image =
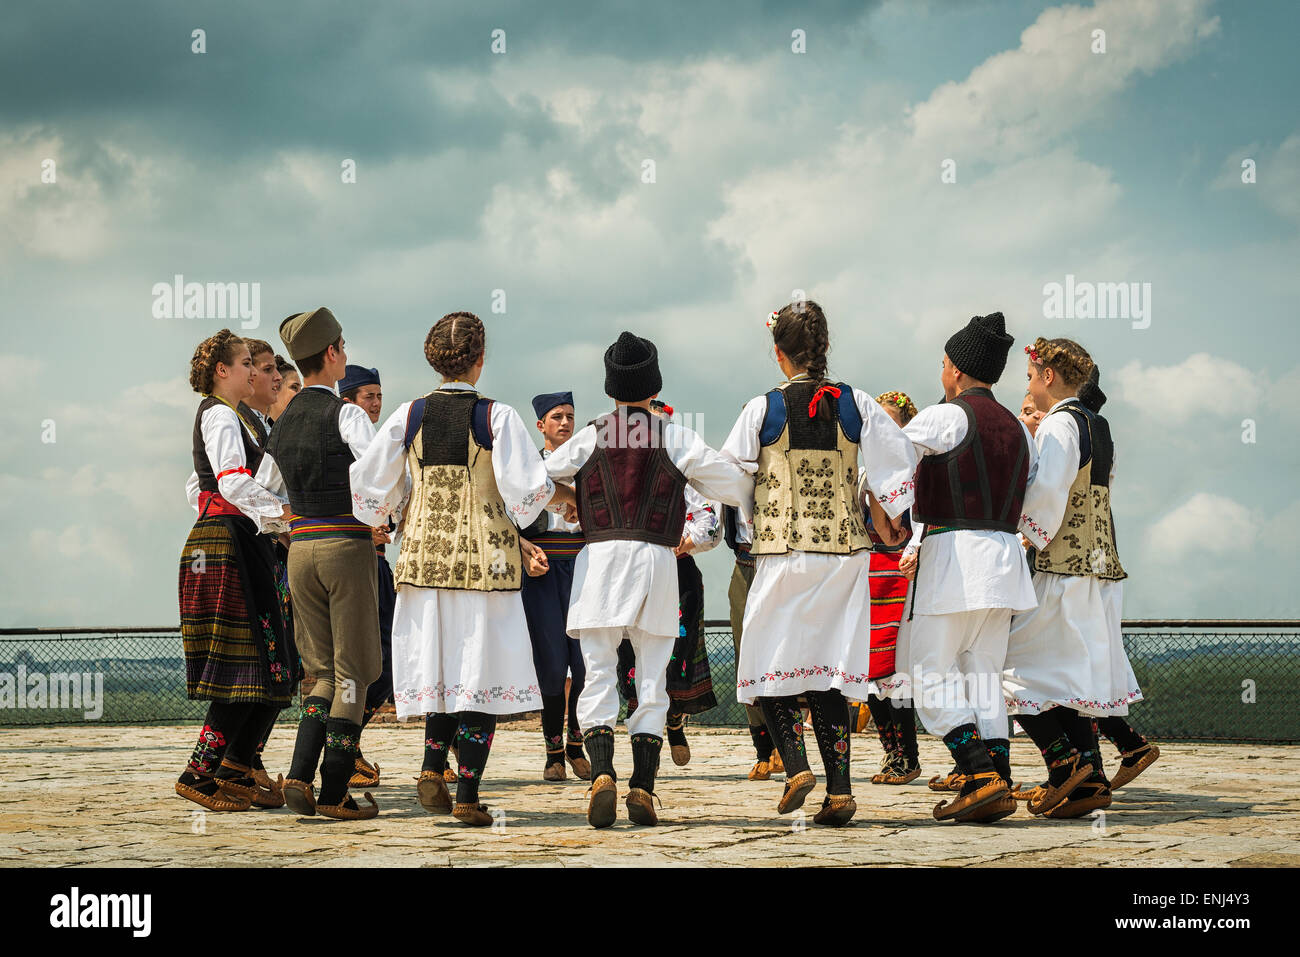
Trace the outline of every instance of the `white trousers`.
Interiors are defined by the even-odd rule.
[[[983,739],[1004,738],[1008,735],[1007,709],[1002,689],[1002,677],[1012,616],[1011,609],[997,608],[936,615],[915,614],[910,624],[909,665],[913,703],[926,730],[940,737],[964,724],[974,723]]]
[[[650,634],[634,626],[608,628],[585,628],[570,634],[580,640],[586,672],[586,682],[578,701],[577,712],[580,726],[585,730],[600,726],[614,727],[617,721],[620,703],[617,686],[617,648],[624,638],[630,640],[635,654],[635,679],[638,707],[627,722],[628,734],[647,733],[663,738],[670,701],[667,690],[667,669],[674,646],[674,637]]]

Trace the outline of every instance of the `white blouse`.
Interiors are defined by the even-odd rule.
[[[408,450],[404,445],[408,413],[412,403],[408,401],[400,405],[380,427],[374,440],[350,468],[354,517],[368,525],[377,526],[389,520],[399,521],[414,483],[408,468]],[[512,407],[501,402],[493,402],[489,425],[493,441],[492,464],[498,491],[514,524],[522,528],[533,522],[554,496],[555,487],[522,419]],[[454,390],[472,390],[474,386],[461,382],[449,382],[439,388]]]
[[[1077,421],[1069,412],[1053,416],[1069,399],[1056,402],[1040,422],[1034,442],[1039,465],[1036,480],[1027,490],[1022,511],[1021,530],[1032,545],[1040,549],[1045,548],[1055,536],[1064,518],[1070,489],[1079,471],[1080,439]]]
[[[257,525],[259,532],[276,532],[287,527],[280,521],[285,501],[268,488],[270,458],[264,455],[256,476],[248,473],[241,430],[246,430],[256,443],[256,434],[242,423],[233,407],[223,402],[209,407],[201,418],[200,429],[205,451],[214,474],[218,475],[218,490],[222,497]],[[197,474],[192,473],[187,486],[187,494],[193,507],[198,508],[199,491]]]

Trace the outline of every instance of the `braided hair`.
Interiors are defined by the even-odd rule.
[[[1038,337],[1031,346],[1025,347],[1031,362],[1040,372],[1045,368],[1051,368],[1067,387],[1076,388],[1082,385],[1089,377],[1095,365],[1087,350],[1074,340],[1064,338],[1046,339]]]
[[[206,395],[212,393],[217,363],[232,365],[240,347],[245,345],[244,340],[226,328],[217,333],[202,341],[196,349],[192,358],[189,380],[193,391]]]
[[[913,401],[907,394],[899,391],[889,391],[876,396],[877,403],[883,406],[891,406],[897,410],[904,426],[908,423],[919,413]]]
[[[814,301],[809,300],[788,304],[775,312],[770,324],[775,344],[792,364],[806,369],[811,380],[820,385],[827,381],[827,357],[830,347],[827,322],[821,307]],[[817,419],[826,419],[833,416],[833,399],[827,394],[822,394],[817,409]]]
[[[467,312],[455,312],[446,315],[436,322],[426,337],[424,348],[426,360],[436,371],[449,380],[460,380],[478,361],[483,354],[485,346],[485,330],[482,321],[474,314]]]

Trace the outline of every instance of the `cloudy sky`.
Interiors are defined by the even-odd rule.
[[[1204,0],[1100,0],[1090,6],[1011,2],[763,3],[741,20],[731,5],[664,2],[301,5],[242,2],[85,4],[53,1],[9,10],[0,40],[0,395],[5,442],[0,472],[3,625],[163,625],[177,622],[176,563],[193,515],[184,498],[196,397],[185,380],[194,346],[228,321],[155,317],[153,287],[181,274],[187,281],[260,283],[260,326],[246,332],[272,341],[283,316],[324,303],[342,320],[352,360],[381,368],[388,408],[433,386],[420,346],[431,323],[448,310],[477,311],[490,330],[483,390],[524,410],[534,392],[573,388],[582,419],[604,412],[602,351],[625,327],[658,342],[668,402],[692,414],[711,443],[720,444],[744,401],[778,381],[763,318],[801,289],[828,311],[832,375],[872,392],[902,388],[924,405],[936,399],[943,341],[972,315],[1002,310],[1017,341],[997,396],[1014,407],[1023,393],[1022,347],[1037,335],[1077,337],[1100,363],[1118,450],[1115,503],[1129,617],[1297,616],[1300,527],[1297,303],[1300,299],[1300,124],[1293,43],[1300,15],[1290,2],[1234,4]],[[1044,286],[1075,280],[1150,288],[1150,315],[1048,316]],[[706,558],[709,615],[724,616],[727,554]]]

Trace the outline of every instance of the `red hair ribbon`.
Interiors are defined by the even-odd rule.
[[[839,400],[842,391],[837,387],[828,385],[823,385],[816,390],[809,405],[808,416],[811,420],[815,415],[817,406],[823,394],[829,393]]]

